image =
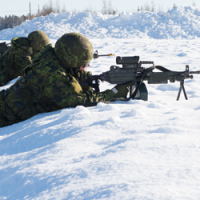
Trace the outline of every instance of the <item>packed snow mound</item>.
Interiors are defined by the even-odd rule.
[[[128,13],[124,12],[119,15],[104,15],[100,13],[93,14],[86,12],[69,12],[56,14],[52,13],[44,17],[35,18],[32,20],[23,22],[20,26],[13,29],[7,29],[0,32],[0,36],[2,40],[9,40],[17,36],[26,36],[33,30],[41,30],[48,34],[49,37],[56,40],[65,33],[70,32],[79,32],[90,38],[143,38],[166,39],[191,39],[200,37],[200,8],[187,6],[189,7],[179,7],[169,10],[166,12],[149,12],[145,11],[132,13]]]

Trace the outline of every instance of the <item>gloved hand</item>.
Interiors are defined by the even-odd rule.
[[[126,97],[128,92],[129,92],[128,87],[133,85],[136,83],[132,82],[130,82],[126,84],[121,84],[117,85],[113,88],[112,89],[112,90],[115,94],[114,98],[118,98],[123,97],[125,98]]]
[[[78,71],[76,75],[76,78],[80,81],[84,81],[88,79],[88,77],[92,75],[92,73],[88,71]]]
[[[88,71],[78,71],[76,75],[76,77],[80,84],[83,90],[84,91],[88,91],[89,90],[93,91],[92,87],[88,86],[90,85],[84,86],[83,87],[82,83],[87,82],[88,77],[93,75],[92,74],[92,73]]]

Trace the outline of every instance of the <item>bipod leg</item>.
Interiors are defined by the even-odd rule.
[[[187,95],[185,90],[184,83],[183,83],[182,87],[184,94],[186,100],[188,100]]]
[[[130,89],[129,97],[130,99],[132,94],[133,88],[133,86],[131,84]]]
[[[180,86],[177,98],[177,102],[179,100],[181,92],[182,89],[184,93],[184,95],[186,100],[188,100],[186,92],[184,86],[184,80],[181,80],[180,82]]]

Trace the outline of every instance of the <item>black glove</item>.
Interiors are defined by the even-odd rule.
[[[89,90],[93,91],[92,87],[88,85],[84,85],[84,83],[88,84],[87,81],[88,77],[92,76],[92,73],[88,71],[78,71],[76,75],[76,77],[79,82],[79,83],[81,86],[83,90],[84,91],[88,91]]]
[[[78,71],[76,75],[76,78],[80,81],[87,81],[85,80],[89,79],[87,78],[93,74],[89,71]]]

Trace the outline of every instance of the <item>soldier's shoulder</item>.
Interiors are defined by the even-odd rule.
[[[32,54],[32,50],[29,45],[28,40],[27,38],[23,37],[15,37],[17,38],[13,38],[11,41],[11,47],[15,52],[17,54],[21,56],[31,56]]]
[[[50,44],[45,47],[39,52],[34,55],[32,59],[33,62],[37,62],[42,59],[45,60],[43,59],[47,60],[52,57],[53,57],[54,53],[54,51],[52,45],[53,44]]]

